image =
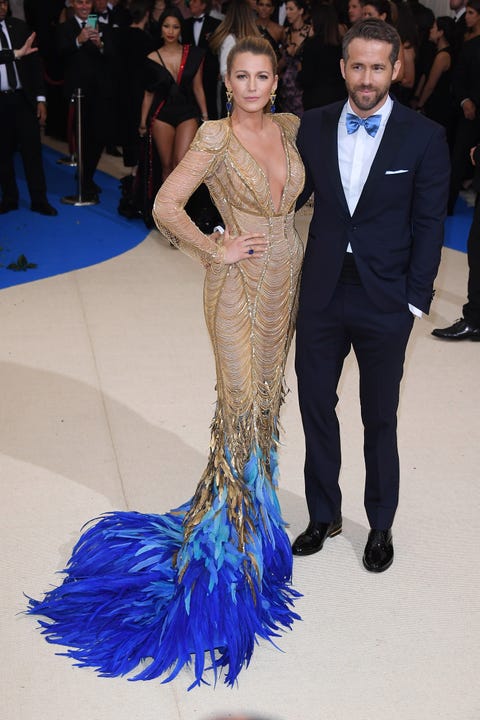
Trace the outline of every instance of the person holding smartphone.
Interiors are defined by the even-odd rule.
[[[79,87],[83,94],[85,151],[84,158],[84,194],[92,199],[98,199],[98,194],[101,190],[94,180],[94,174],[102,152],[109,139],[112,129],[111,112],[115,88],[115,56],[110,27],[106,26],[99,32],[96,15],[92,13],[92,0],[72,0],[74,16],[57,27],[57,44],[59,53],[64,66],[64,91],[68,99]]]

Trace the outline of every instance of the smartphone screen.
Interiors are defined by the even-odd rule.
[[[98,17],[96,14],[89,14],[87,20],[87,26],[92,27],[90,28],[96,29]]]

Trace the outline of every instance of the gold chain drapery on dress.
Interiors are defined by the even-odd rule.
[[[268,180],[254,159],[235,137],[229,119],[202,124],[189,152],[159,191],[153,213],[159,228],[182,250],[201,260],[206,269],[204,297],[205,316],[215,355],[218,398],[213,424],[209,460],[193,498],[178,509],[163,515],[116,511],[103,516],[86,530],[73,550],[62,585],[48,592],[42,601],[30,600],[29,613],[48,618],[39,621],[48,640],[68,647],[66,654],[82,665],[96,668],[103,677],[128,674],[147,662],[133,679],[147,680],[166,675],[164,682],[173,679],[183,667],[194,660],[194,686],[204,681],[205,670],[225,671],[225,682],[233,686],[241,670],[249,661],[258,638],[272,640],[298,617],[291,607],[298,594],[291,586],[292,555],[276,495],[277,472],[278,417],[283,395],[283,373],[293,330],[303,249],[293,225],[295,201],[303,185],[303,168],[294,144],[298,120],[292,115],[273,115],[281,131],[288,173],[279,208],[273,207]],[[198,184],[205,181],[231,235],[264,232],[269,242],[265,253],[231,265],[223,264],[222,246],[199,231],[182,208]]]

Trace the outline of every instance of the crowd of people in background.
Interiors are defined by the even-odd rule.
[[[46,0],[42,3],[26,0],[11,3],[10,12],[25,20],[35,33],[42,62],[48,106],[47,134],[65,140],[70,99],[76,87],[81,87],[85,98],[85,126],[88,139],[85,162],[85,193],[97,198],[102,189],[93,178],[102,151],[122,156],[127,172],[123,183],[124,196],[119,208],[126,216],[149,218],[149,208],[158,187],[184,155],[200,122],[227,116],[228,104],[223,81],[228,53],[235,42],[248,35],[261,35],[270,42],[278,58],[279,84],[275,105],[276,110],[302,115],[302,111],[347,98],[340,67],[342,38],[349,27],[363,17],[378,17],[395,26],[401,38],[402,69],[391,91],[397,100],[445,126],[451,151],[452,167],[449,213],[453,214],[458,195],[473,174],[469,151],[480,140],[480,0],[450,0],[451,16],[434,17],[433,11],[416,0],[288,0],[279,4],[274,0],[125,0]],[[201,187],[190,208],[192,216],[207,227],[217,220]]]

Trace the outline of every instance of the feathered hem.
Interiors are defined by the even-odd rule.
[[[146,680],[163,677],[163,683],[172,680],[184,666],[193,663],[195,679],[190,688],[205,681],[205,673],[210,670],[216,683],[220,671],[224,672],[226,684],[233,685],[243,667],[249,664],[255,644],[261,638],[273,641],[282,629],[289,627],[298,616],[293,610],[293,600],[300,595],[291,587],[292,557],[275,491],[276,457],[271,453],[269,478],[258,447],[251,454],[244,473],[246,504],[239,509],[245,516],[245,536],[239,537],[238,517],[232,521],[226,486],[214,492],[210,509],[186,536],[184,521],[192,503],[162,516],[132,512],[115,512],[104,515],[84,532],[74,549],[62,585],[48,592],[42,601],[30,599],[28,612],[48,619],[39,621],[47,641],[68,647],[66,653],[77,665],[94,667],[101,676],[113,677],[137,672],[131,680]]]

